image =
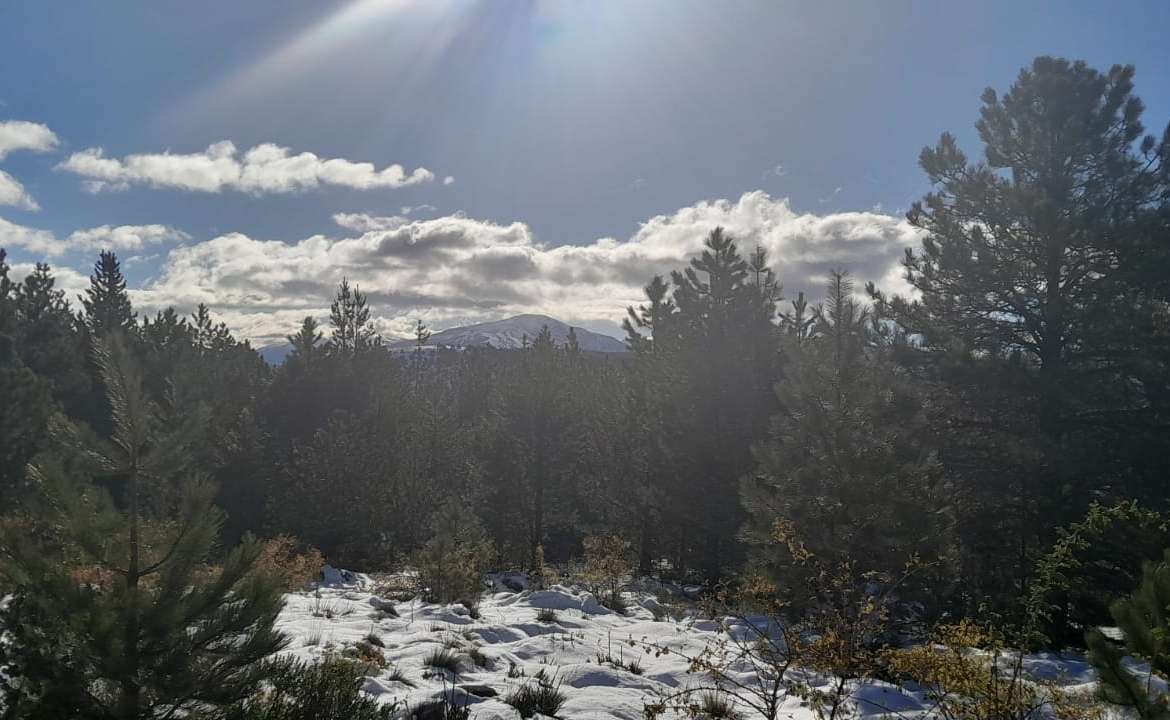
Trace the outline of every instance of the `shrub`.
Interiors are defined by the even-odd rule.
[[[1164,548],[1170,545],[1170,524],[1162,514],[1142,508],[1134,500],[1111,506],[1092,505],[1083,520],[1058,530],[1059,537],[1047,554],[1037,562],[1027,602],[1037,633],[1031,645],[1055,644],[1059,647],[1081,644],[1088,629],[1111,623],[1110,604],[1114,598],[1131,593],[1140,583],[1143,562],[1160,560]]]
[[[709,690],[701,693],[698,700],[698,705],[696,709],[700,717],[712,720],[739,720],[740,714],[736,711],[733,699],[726,693],[714,690]]]
[[[353,662],[335,657],[327,657],[320,663],[307,663],[290,658],[283,658],[270,663],[271,674],[270,687],[228,711],[227,720],[391,720],[398,708],[396,703],[378,705],[377,701],[362,694],[360,690],[363,680],[361,668]]]
[[[387,681],[400,683],[408,687],[413,688],[417,687],[416,683],[408,678],[403,670],[397,666],[391,667],[386,676]]]
[[[370,632],[363,638],[364,642],[376,647],[384,649],[386,647],[385,643],[380,636],[373,632]]]
[[[457,500],[447,500],[436,512],[432,521],[432,537],[415,557],[425,598],[428,602],[449,603],[461,600],[476,605],[483,588],[483,574],[491,554],[491,546],[480,522],[470,506]]]
[[[927,714],[947,720],[1038,720],[1042,718],[1090,718],[1099,714],[1095,706],[1058,685],[1055,681],[1031,678],[1023,666],[1024,653],[1007,647],[1004,633],[993,627],[983,626],[964,620],[957,624],[937,628],[931,643],[887,652],[887,666],[896,679],[913,681],[923,688],[927,699],[934,704]]]
[[[488,669],[492,667],[492,659],[478,647],[473,647],[468,652],[469,659],[478,667]]]
[[[592,586],[601,603],[618,613],[624,613],[626,607],[620,592],[621,583],[632,573],[634,567],[630,544],[615,534],[607,536],[589,536],[583,540],[586,564],[583,573],[583,579]]]
[[[371,674],[385,668],[389,664],[380,648],[364,640],[346,648],[343,652],[343,656],[360,664],[364,671]]]
[[[541,623],[558,623],[558,616],[554,608],[542,608],[537,612],[536,620]]]
[[[1088,658],[1100,678],[1099,693],[1104,701],[1130,708],[1142,719],[1167,717],[1170,713],[1170,694],[1156,688],[1155,676],[1164,682],[1170,677],[1170,620],[1166,612],[1170,604],[1170,549],[1161,563],[1145,563],[1141,583],[1132,596],[1114,603],[1110,609],[1113,620],[1123,633],[1125,649],[1131,655],[1145,662],[1148,668],[1141,672],[1122,663],[1126,652],[1112,643],[1098,628],[1088,632],[1086,639],[1089,650]]]
[[[464,694],[461,703],[455,687],[445,690],[440,697],[428,701],[415,707],[407,716],[413,720],[425,718],[429,720],[469,720],[471,699]]]
[[[533,678],[531,682],[527,682],[515,688],[505,696],[504,702],[517,710],[522,718],[530,718],[539,713],[546,716],[555,717],[568,698],[560,689],[562,682],[551,679],[542,668]]]
[[[310,546],[304,546],[292,536],[285,534],[263,541],[261,552],[257,562],[257,568],[275,578],[286,593],[305,589],[312,581],[318,578],[324,565],[324,558],[318,550]]]
[[[463,659],[461,655],[446,647],[439,647],[434,650],[423,660],[423,664],[429,667],[439,670],[444,670],[451,673],[454,678],[458,676],[463,667]]]

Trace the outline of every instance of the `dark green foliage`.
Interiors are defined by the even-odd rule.
[[[56,289],[54,278],[48,265],[38,262],[33,272],[15,287],[15,307],[18,319],[16,335],[18,352],[25,365],[51,385],[54,398],[67,412],[75,414],[82,410],[90,389],[90,380],[85,363],[85,349],[83,340],[77,329],[73,312],[63,290]]]
[[[1122,658],[1126,653],[1147,663],[1150,671],[1164,681],[1170,678],[1170,551],[1161,562],[1147,561],[1143,566],[1141,583],[1130,597],[1116,601],[1110,608],[1110,614],[1124,637],[1125,652],[1110,642],[1100,630],[1094,628],[1086,636],[1090,662],[1099,675],[1099,694],[1108,702],[1132,708],[1142,718],[1162,718],[1170,716],[1170,697],[1152,687],[1147,676],[1123,665]]]
[[[0,645],[0,679],[13,717],[95,717],[140,718],[229,705],[248,695],[264,675],[260,661],[283,646],[284,640],[272,627],[282,605],[280,592],[271,581],[250,571],[261,547],[250,539],[228,554],[217,568],[210,567],[222,516],[211,504],[214,488],[192,467],[185,447],[201,413],[189,411],[182,420],[148,398],[137,369],[118,333],[105,338],[95,353],[113,412],[113,435],[106,441],[62,419],[54,423],[55,453],[41,458],[29,471],[37,493],[22,510],[4,519],[2,542],[3,585],[15,598],[0,615],[7,641]],[[113,495],[92,481],[101,477],[116,489]]]
[[[697,562],[706,578],[716,578],[735,569],[740,552],[734,536],[742,517],[734,488],[751,466],[750,444],[761,437],[776,403],[771,388],[778,371],[778,331],[773,321],[780,292],[762,251],[755,254],[750,265],[741,255],[733,239],[718,228],[707,237],[703,251],[684,271],[672,273],[670,285],[656,277],[646,288],[648,303],[630,311],[626,326],[630,345],[636,353],[631,410],[638,415],[628,419],[636,449],[632,454],[633,474],[652,506],[666,498],[654,540],[680,570]],[[640,537],[640,566],[648,564],[650,537]]]
[[[364,678],[358,663],[327,655],[320,663],[298,661],[292,658],[284,658],[270,663],[267,668],[268,686],[266,690],[231,710],[225,720],[390,720],[398,709],[396,704],[380,704],[373,698],[362,694],[361,689]]]
[[[326,346],[328,352],[344,357],[354,357],[371,350],[380,349],[381,339],[375,331],[365,295],[361,293],[356,285],[351,288],[347,279],[342,279],[331,307],[330,322],[332,329],[332,334]],[[307,330],[302,326],[302,333]]]
[[[1135,497],[1163,500],[1161,465],[1167,449],[1168,356],[1164,318],[1167,284],[1150,273],[1166,268],[1167,153],[1170,139],[1142,138],[1142,102],[1132,95],[1133,67],[1115,66],[1101,73],[1080,63],[1042,56],[1024,69],[1006,94],[985,91],[978,129],[985,161],[970,161],[950,133],[922,152],[920,162],[935,189],[907,213],[910,223],[926,232],[920,252],[908,252],[903,266],[918,299],[890,298],[871,287],[881,317],[893,320],[915,340],[902,357],[920,383],[948,399],[947,441],[942,451],[965,511],[958,516],[964,577],[969,578],[972,604],[993,596],[1000,605],[1016,605],[1038,553],[1052,538],[1053,527],[1078,519],[1093,499]]]
[[[1133,592],[1139,585],[1143,563],[1158,559],[1170,544],[1170,524],[1162,513],[1144,509],[1132,500],[1111,506],[1092,505],[1083,519],[1057,531],[1058,539],[1047,553],[1038,561],[1030,591],[1029,604],[1039,637],[1035,642],[1060,647],[1081,644],[1087,630],[1097,626],[1110,624],[1109,606],[1113,599]]]
[[[392,500],[389,479],[394,464],[385,445],[379,442],[376,428],[351,416],[339,415],[332,420],[307,443],[296,445],[277,479],[279,490],[268,495],[268,509],[279,531],[291,533],[303,541],[319,548],[333,562],[353,566],[376,567],[385,562],[388,552],[382,540],[383,523],[395,517],[387,510]]]
[[[121,272],[120,265],[115,254],[110,251],[102,251],[90,277],[90,285],[81,300],[83,308],[82,320],[90,333],[100,338],[115,332],[132,333],[137,329],[135,325],[136,313],[133,312],[127,291],[125,279]]]
[[[781,411],[773,420],[770,436],[755,449],[759,468],[741,483],[741,497],[748,515],[742,536],[751,549],[751,566],[770,575],[778,584],[790,586],[807,568],[787,553],[785,535],[791,533],[807,551],[831,565],[850,561],[857,571],[895,576],[916,555],[935,563],[948,553],[946,501],[941,467],[934,450],[929,415],[924,397],[907,382],[887,356],[880,327],[873,324],[867,308],[855,300],[848,276],[837,271],[830,280],[825,304],[812,310],[812,324],[796,321],[804,336],[801,342],[786,344],[786,379],[775,388]],[[800,318],[803,309],[798,303],[793,314]]]

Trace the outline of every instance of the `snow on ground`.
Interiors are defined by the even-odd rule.
[[[343,652],[373,633],[386,645],[382,652],[391,665],[368,676],[363,689],[383,702],[404,701],[412,708],[446,694],[472,704],[472,716],[481,720],[518,718],[518,712],[503,702],[504,695],[542,670],[556,678],[568,699],[558,715],[563,718],[636,720],[643,717],[644,701],[652,700],[655,692],[699,685],[703,678],[687,673],[687,660],[675,654],[656,655],[630,645],[630,640],[660,645],[693,656],[720,635],[719,623],[693,619],[653,619],[654,598],[649,595],[627,595],[633,603],[626,615],[618,615],[601,606],[593,596],[578,589],[558,585],[545,590],[500,591],[483,596],[478,620],[461,605],[441,606],[415,600],[398,602],[379,597],[369,577],[352,574],[328,576],[331,583],[314,592],[290,594],[277,626],[292,638],[287,652],[304,659],[319,660],[326,652]],[[923,711],[921,699],[880,682],[856,686],[853,696],[863,717],[892,713],[910,717]],[[1048,654],[1028,659],[1041,674],[1066,677],[1071,686],[1091,681],[1091,672],[1082,664]],[[445,644],[463,655],[464,666],[457,677],[435,673],[423,660]],[[640,675],[597,662],[599,652],[626,662],[636,658],[644,670]],[[794,697],[788,701],[782,716],[810,720],[815,716]],[[476,647],[487,659],[486,667],[478,667],[466,657]],[[556,611],[557,622],[542,622],[536,617],[543,608]],[[393,670],[401,673],[414,687],[391,678]],[[753,717],[743,705],[736,707],[744,718]],[[392,606],[397,618],[378,610]],[[477,697],[495,691],[496,697]]]

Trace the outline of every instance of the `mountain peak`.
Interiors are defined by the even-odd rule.
[[[570,328],[575,331],[580,347],[586,352],[620,353],[628,351],[625,344],[616,338],[577,327],[546,315],[527,313],[500,320],[447,329],[433,333],[426,346],[463,348],[476,347],[490,347],[498,349],[518,349],[524,346],[525,338],[530,343],[544,327],[548,327],[553,340],[558,345],[566,345]],[[403,349],[415,346],[413,341],[408,339],[389,343],[393,349]]]

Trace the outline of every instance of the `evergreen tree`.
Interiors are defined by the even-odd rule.
[[[1109,608],[1114,621],[1124,636],[1124,646],[1128,654],[1148,664],[1148,671],[1142,673],[1122,663],[1125,653],[1108,639],[1100,629],[1093,629],[1085,636],[1089,650],[1088,659],[1098,674],[1098,693],[1108,702],[1133,709],[1139,717],[1145,719],[1170,717],[1170,695],[1155,688],[1151,680],[1156,675],[1164,684],[1170,677],[1170,550],[1162,561],[1144,563],[1141,583],[1132,596],[1117,601]]]
[[[288,341],[292,347],[286,362],[294,362],[306,369],[311,368],[318,353],[318,345],[323,337],[323,333],[319,330],[317,321],[311,316],[305,316],[300,329],[295,335],[286,336]]]
[[[0,249],[0,399],[0,466],[0,503],[10,503],[17,497],[24,474],[24,467],[42,443],[45,428],[53,407],[49,385],[25,365],[17,349],[21,347],[17,287],[10,279],[5,250]]]
[[[102,337],[110,333],[119,331],[129,334],[135,330],[136,315],[132,310],[124,279],[116,255],[111,251],[102,251],[90,277],[90,286],[81,298],[83,309],[82,321],[93,336]]]
[[[671,492],[671,486],[682,474],[675,462],[685,463],[685,455],[676,456],[672,449],[681,443],[676,434],[683,424],[677,420],[680,371],[678,336],[671,325],[676,319],[676,309],[669,294],[670,286],[661,276],[656,276],[643,288],[648,303],[629,309],[623,324],[634,359],[628,366],[626,403],[623,408],[624,452],[615,455],[624,469],[616,495],[623,496],[630,490],[635,490],[632,506],[628,500],[614,507],[626,506],[635,511],[639,571],[650,573],[654,559],[663,555],[669,542],[676,561],[680,560],[682,519],[687,514],[681,493]]]
[[[1101,73],[1081,63],[1041,56],[1022,72],[1007,94],[985,91],[978,129],[986,160],[971,163],[950,134],[922,152],[921,164],[936,189],[907,213],[910,223],[926,232],[920,252],[908,252],[903,265],[919,299],[889,298],[872,289],[881,316],[892,319],[917,339],[917,351],[904,355],[923,381],[939,381],[955,400],[946,452],[968,510],[963,515],[965,574],[1002,598],[1021,594],[1034,558],[1054,526],[1080,517],[1091,500],[1106,495],[1163,495],[1161,462],[1166,450],[1166,335],[1157,331],[1167,296],[1165,287],[1139,268],[1160,257],[1150,229],[1170,193],[1165,161],[1170,134],[1160,143],[1142,135],[1142,102],[1132,95],[1133,67],[1116,66]]]
[[[39,493],[23,512],[5,519],[1,547],[4,585],[14,597],[0,614],[6,641],[0,645],[0,680],[9,718],[162,718],[230,705],[254,691],[263,671],[260,661],[283,646],[283,639],[272,627],[283,601],[274,583],[251,570],[260,546],[250,539],[230,553],[220,567],[209,567],[222,516],[211,504],[215,489],[192,468],[185,447],[200,413],[168,413],[148,398],[138,371],[121,338],[117,334],[104,338],[96,354],[115,420],[110,439],[102,440],[62,419],[56,428],[60,451],[40,459],[29,472]],[[118,492],[111,495],[93,482],[97,478],[117,481]]]
[[[222,351],[237,344],[225,323],[221,322],[217,324],[211,318],[209,308],[201,302],[191,317],[191,325],[194,336],[195,347],[204,352],[213,351]]]
[[[64,408],[67,413],[77,414],[88,398],[90,383],[84,360],[84,338],[77,330],[73,313],[63,291],[55,288],[55,280],[48,265],[39,262],[33,271],[16,287],[15,304],[20,326],[16,332],[18,352],[26,365],[51,385],[54,397]]]
[[[878,346],[868,309],[853,297],[853,285],[845,272],[832,272],[825,303],[814,310],[815,323],[805,341],[787,347],[786,379],[775,387],[781,411],[773,420],[770,437],[756,447],[757,470],[741,483],[741,498],[748,515],[743,531],[753,568],[788,586],[802,571],[799,558],[789,557],[785,547],[790,538],[832,568],[848,561],[860,573],[877,573],[894,578],[916,554],[935,562],[946,553],[940,466],[930,443],[930,426],[923,399],[898,372]]]
[[[754,259],[755,269],[741,256],[733,239],[717,227],[706,239],[703,252],[682,272],[672,272],[673,302],[678,311],[664,329],[655,329],[655,345],[662,341],[677,348],[681,382],[673,416],[682,423],[670,452],[686,458],[682,494],[689,517],[679,518],[680,531],[687,528],[690,536],[679,540],[688,545],[708,578],[717,578],[736,568],[742,559],[735,535],[742,519],[734,488],[751,467],[750,447],[763,433],[776,402],[771,388],[778,371],[777,333],[774,321],[780,291],[761,249]]]
[[[365,295],[355,286],[351,287],[347,279],[343,279],[339,285],[335,298],[331,306],[330,319],[332,334],[327,346],[330,352],[342,357],[354,357],[367,351],[381,346],[381,339],[375,331]]]
[[[421,319],[417,319],[415,329],[414,331],[416,350],[419,350],[427,344],[432,334],[428,327],[423,323]]]

